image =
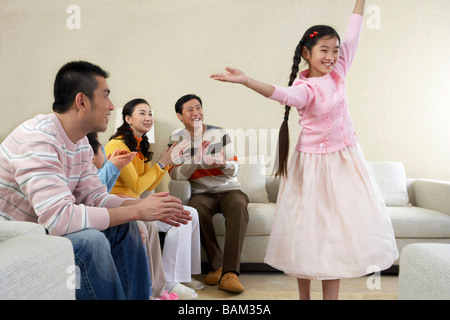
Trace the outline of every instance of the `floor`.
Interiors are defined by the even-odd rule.
[[[199,296],[198,300],[298,300],[298,289],[296,279],[279,272],[242,272],[239,279],[245,288],[245,292],[238,294],[231,293],[219,290],[217,286],[211,286],[205,285],[205,289],[197,292]],[[341,280],[340,293],[339,300],[397,300],[398,296],[398,276],[395,274],[375,274],[358,278],[346,279]],[[321,281],[312,281],[311,288],[312,299],[317,300],[322,299],[321,285]],[[195,275],[194,278],[204,283],[205,274]]]

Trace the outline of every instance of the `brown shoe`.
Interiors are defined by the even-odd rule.
[[[222,267],[220,267],[220,268],[214,271],[210,271],[206,277],[205,280],[205,284],[210,285],[217,285],[219,280],[221,276],[222,271]]]
[[[237,293],[241,293],[245,290],[243,286],[240,282],[238,277],[235,273],[231,272],[227,272],[229,273],[224,274],[220,280],[219,285],[219,289],[226,291]]]

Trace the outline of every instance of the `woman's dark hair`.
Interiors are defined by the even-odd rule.
[[[92,132],[90,133],[89,133],[85,136],[87,137],[92,148],[95,156],[96,155],[98,154],[98,151],[101,145],[99,141],[98,140],[98,136],[96,132]]]
[[[115,134],[111,136],[109,140],[116,139],[121,139],[127,146],[131,152],[139,151],[143,154],[144,158],[144,162],[152,161],[153,152],[150,151],[150,144],[147,136],[145,132],[143,135],[142,140],[138,149],[137,141],[130,126],[125,119],[126,116],[131,116],[134,111],[135,107],[140,104],[149,104],[146,100],[139,98],[130,101],[125,104],[123,108],[122,113],[123,124],[119,127],[117,129]]]
[[[183,104],[191,100],[196,99],[198,100],[201,106],[202,106],[202,102],[201,98],[194,94],[187,94],[178,99],[176,103],[175,104],[175,109],[176,113],[182,114],[183,106]]]
[[[105,78],[105,79],[109,77],[108,73],[98,66],[85,61],[74,61],[68,63],[61,67],[56,76],[54,84],[54,96],[53,111],[61,114],[67,111],[74,101],[76,95],[80,92],[84,94],[91,99],[93,98],[93,92],[97,89],[98,83],[95,77],[96,75]]]
[[[337,38],[340,44],[341,41],[339,36],[335,29],[329,26],[323,25],[316,25],[307,30],[301,39],[295,50],[289,81],[289,86],[292,86],[299,73],[299,65],[301,61],[303,49],[305,47],[311,52],[313,47],[317,44],[318,40],[322,38]],[[289,153],[289,133],[288,122],[290,109],[291,107],[286,105],[285,108],[284,119],[280,128],[278,142],[278,167],[275,175],[276,177],[285,176],[287,172],[287,165]]]

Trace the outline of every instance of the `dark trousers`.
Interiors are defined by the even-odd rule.
[[[210,271],[214,271],[223,266],[222,273],[231,272],[240,273],[240,258],[243,244],[245,237],[249,217],[248,216],[247,206],[249,201],[247,195],[240,190],[233,190],[231,191],[216,193],[206,193],[193,195],[189,202],[189,206],[194,207],[198,211],[200,226],[201,243],[205,250],[208,258]],[[213,226],[212,219],[215,213],[223,213],[225,220],[226,233],[225,237],[224,252],[222,253],[219,247]]]

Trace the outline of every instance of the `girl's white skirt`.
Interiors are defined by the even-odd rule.
[[[265,259],[266,263],[292,276],[299,278],[324,280],[357,277],[389,268],[399,255],[391,222],[373,173],[359,146],[355,145],[331,154],[310,154],[294,151],[289,163],[287,176],[281,180],[272,229]]]

